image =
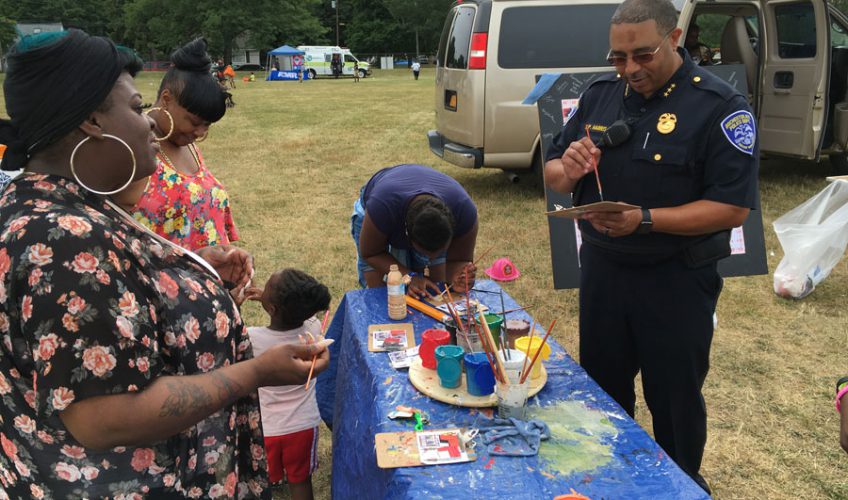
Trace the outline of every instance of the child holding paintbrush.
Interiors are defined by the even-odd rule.
[[[306,391],[302,385],[291,386],[264,387],[259,389],[261,413],[270,484],[276,484],[287,480],[293,500],[313,499],[311,477],[317,466],[317,446],[320,417],[317,405],[314,384],[307,383]],[[267,349],[280,343],[299,343],[320,337],[326,324],[321,325],[315,315],[319,311],[328,310],[331,297],[327,287],[304,272],[294,269],[284,269],[273,274],[263,289],[251,288],[246,293],[248,299],[260,301],[270,317],[270,325],[266,327],[249,327],[248,332],[253,346],[254,356],[258,356]]]

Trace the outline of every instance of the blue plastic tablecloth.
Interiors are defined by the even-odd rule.
[[[549,382],[529,403],[532,414],[549,424],[553,438],[543,443],[538,456],[523,458],[489,456],[482,444],[477,444],[477,461],[462,464],[386,469],[378,469],[373,439],[376,433],[412,430],[413,422],[389,420],[386,415],[398,405],[414,406],[428,412],[431,422],[426,428],[470,427],[480,412],[435,401],[419,393],[409,382],[407,371],[392,369],[386,353],[370,353],[367,349],[367,326],[388,323],[386,289],[348,291],[337,310],[326,336],[337,340],[331,347],[332,365],[318,377],[318,402],[322,417],[333,429],[332,493],[335,499],[422,498],[549,498],[574,491],[591,498],[645,498],[694,499],[709,498],[618,405],[614,402],[556,342],[548,338],[553,354],[545,364]],[[417,346],[423,331],[436,325],[435,321],[415,310],[404,322],[413,322]],[[494,311],[501,311],[499,294],[474,292],[474,297]],[[479,281],[474,288],[497,293],[501,288],[492,281]],[[506,310],[519,307],[505,292]],[[510,313],[508,317],[532,319],[523,312]],[[537,325],[537,332],[545,330]]]

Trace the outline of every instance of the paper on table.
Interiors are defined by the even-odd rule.
[[[622,212],[641,208],[640,206],[628,204],[623,202],[602,201],[570,208],[563,208],[546,212],[547,216],[562,217],[575,219],[589,212]]]

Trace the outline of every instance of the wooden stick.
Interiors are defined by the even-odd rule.
[[[526,371],[526,369],[529,351],[532,347],[533,343],[532,340],[534,339],[536,323],[534,319],[529,338],[530,338],[528,345],[528,352],[526,353],[521,372],[522,377]]]
[[[313,357],[310,369],[306,383],[304,387],[307,391],[309,388],[309,386],[312,376],[317,359],[317,354],[312,356]],[[326,329],[327,323],[329,318],[330,310],[328,309],[325,313],[321,326],[321,336],[323,339]]]
[[[477,257],[473,262],[474,266],[475,265],[483,258],[494,249],[496,245],[492,245]]]
[[[408,295],[405,295],[406,304],[411,307],[440,322],[444,322],[444,320],[447,315],[443,313],[439,310],[420,301]]]
[[[546,333],[530,364],[527,368],[527,371],[523,374],[519,382],[521,384],[523,384],[531,370],[538,358],[557,320],[555,319],[551,324]]]

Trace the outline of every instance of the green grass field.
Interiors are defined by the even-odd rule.
[[[425,134],[434,127],[434,71],[425,65],[419,82],[407,70],[380,71],[356,84],[350,79],[298,82],[238,82],[233,97],[238,105],[210,130],[209,139],[200,146],[210,168],[228,188],[242,240],[240,244],[254,254],[259,284],[273,271],[288,266],[302,268],[329,285],[336,305],[346,291],[356,288],[355,251],[349,232],[349,216],[360,186],[379,168],[401,163],[420,163],[433,166],[460,181],[478,205],[480,217],[479,249],[497,246],[482,263],[487,267],[496,257],[509,256],[523,273],[520,279],[504,287],[519,303],[533,306],[532,313],[543,323],[559,318],[554,337],[571,353],[577,353],[577,292],[553,290],[547,225],[542,197],[528,184],[511,185],[499,170],[464,170],[441,161],[429,152]],[[802,301],[788,301],[774,296],[771,275],[728,279],[718,307],[719,326],[714,336],[711,371],[704,387],[709,413],[709,436],[702,471],[718,498],[848,498],[845,455],[838,443],[838,418],[832,403],[835,379],[848,373],[848,316],[845,311],[848,271],[843,261],[813,294]],[[769,267],[773,271],[783,254],[771,227],[773,220],[824,187],[829,165],[783,160],[764,160],[761,165],[760,185]],[[324,428],[321,440],[321,467],[314,480],[317,498],[330,498],[331,435]],[[153,102],[162,73],[142,74],[136,82],[147,102]],[[267,318],[257,303],[244,307],[248,324],[264,324]],[[636,418],[650,433],[650,414],[640,400]]]

